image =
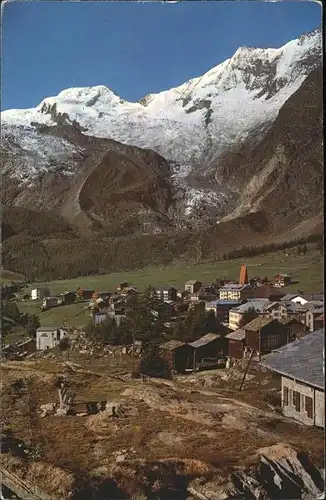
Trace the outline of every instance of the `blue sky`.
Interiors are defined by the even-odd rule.
[[[15,2],[4,4],[2,18],[2,109],[34,107],[45,97],[56,94],[66,88],[99,85],[107,85],[126,100],[136,101],[148,93],[154,93],[173,87],[202,74],[232,55],[239,46],[278,47],[305,32],[313,30],[321,24],[321,6],[313,2],[199,2],[191,1],[173,4],[121,2]]]

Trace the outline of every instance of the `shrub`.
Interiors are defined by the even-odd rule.
[[[149,349],[141,360],[139,369],[140,373],[153,377],[169,379],[171,378],[171,371],[168,362],[161,357],[157,348]]]

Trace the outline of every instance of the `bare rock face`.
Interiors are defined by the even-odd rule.
[[[296,499],[309,500],[316,500],[324,491],[324,470],[319,469],[311,464],[306,456],[298,453],[287,444],[279,443],[278,444],[257,450],[260,458],[258,466],[249,470],[240,470],[231,473],[227,481],[211,481],[201,485],[199,480],[194,481],[188,489],[194,499],[209,500],[229,500],[238,498],[250,500]]]

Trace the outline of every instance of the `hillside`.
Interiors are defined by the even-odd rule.
[[[215,178],[237,190],[240,196],[235,210],[224,219],[228,220],[258,210],[265,211],[275,231],[283,230],[310,218],[317,216],[322,220],[323,204],[323,194],[322,190],[323,176],[322,137],[322,71],[319,69],[312,72],[298,89],[282,107],[273,125],[261,142],[248,141],[228,154],[212,167]]]
[[[99,500],[114,499],[120,500],[156,498],[160,500],[213,500],[217,498],[300,498],[315,500],[323,490],[323,475],[324,443],[322,430],[315,427],[304,427],[280,415],[278,404],[278,381],[268,373],[261,374],[262,390],[258,391],[258,370],[251,370],[244,389],[240,394],[238,388],[245,367],[175,377],[170,381],[150,379],[145,383],[131,378],[131,355],[112,356],[102,349],[100,359],[83,355],[82,365],[67,362],[54,353],[44,359],[2,363],[2,397],[6,413],[3,417],[5,434],[9,423],[27,455],[2,453],[0,467],[41,490],[54,500],[69,498],[76,500],[95,498]],[[84,410],[87,401],[103,401],[108,403],[105,411],[92,415],[55,416],[49,410],[58,400],[57,386],[60,379],[64,379],[69,389],[76,395],[75,408]],[[112,406],[124,413],[112,419]],[[71,349],[70,355],[75,359],[77,352]]]

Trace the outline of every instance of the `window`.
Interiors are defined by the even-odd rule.
[[[289,404],[289,392],[288,387],[283,387],[283,402],[284,406],[288,406]]]
[[[301,408],[300,401],[300,393],[296,391],[293,391],[292,404],[292,406],[294,406],[297,412],[300,412],[300,406]]]
[[[274,347],[279,345],[280,339],[278,335],[269,335],[266,340],[267,342],[267,346],[270,347]]]
[[[312,419],[313,417],[313,400],[311,397],[305,396],[304,400],[304,404],[305,412],[307,413],[307,417]]]

